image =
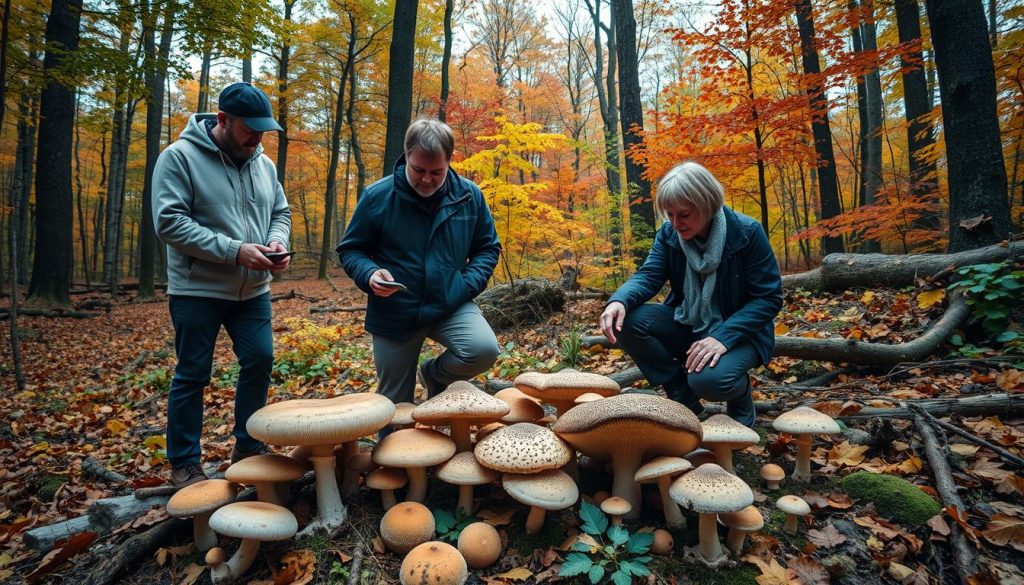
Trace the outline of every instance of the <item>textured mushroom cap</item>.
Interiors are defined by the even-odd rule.
[[[408,479],[406,474],[401,468],[392,468],[382,467],[372,471],[367,475],[366,482],[368,488],[380,490],[391,490],[398,489],[406,485]]]
[[[454,455],[456,448],[454,441],[444,433],[431,429],[416,429],[401,429],[390,434],[375,446],[372,453],[372,460],[379,465],[387,467],[399,467],[408,468],[433,466],[448,460]]]
[[[638,483],[652,482],[666,475],[673,475],[687,471],[692,469],[692,464],[684,458],[671,456],[658,456],[646,463],[638,469],[634,476],[634,480]]]
[[[179,490],[169,499],[166,505],[167,513],[173,517],[187,517],[210,512],[235,501],[236,493],[236,486],[230,481],[223,479],[210,479],[195,483]]]
[[[250,456],[233,464],[225,471],[225,479],[234,482],[245,484],[251,484],[259,482],[286,482],[295,480],[303,476],[307,469],[307,465],[303,462],[284,455],[273,454]]]
[[[423,543],[411,550],[402,563],[400,571],[400,584],[405,585],[461,585],[468,579],[468,568],[465,560],[456,548],[446,543],[435,541]]]
[[[543,400],[570,401],[583,394],[590,393],[595,393],[605,397],[619,394],[620,390],[619,386],[614,380],[602,375],[577,371],[568,368],[555,373],[526,372],[516,377],[513,382],[514,386],[526,394]]]
[[[516,474],[506,473],[502,478],[503,487],[512,498],[524,504],[550,510],[560,510],[572,506],[578,498],[579,494],[577,485],[569,475],[559,469],[549,469],[533,474]]]
[[[486,436],[492,432],[500,428],[507,426],[505,423],[496,421],[482,426],[477,429],[475,436],[475,440],[478,442]]]
[[[495,563],[501,554],[502,546],[500,535],[494,527],[484,522],[474,522],[465,527],[460,534],[457,547],[470,568],[481,569],[488,567]]]
[[[650,550],[652,553],[662,555],[667,555],[672,552],[674,544],[674,540],[671,533],[662,529],[656,529],[653,534],[654,538]]]
[[[731,528],[746,531],[753,531],[760,530],[764,524],[763,516],[755,506],[751,505],[735,512],[729,512],[720,514],[720,518],[723,523]]]
[[[392,507],[383,515],[380,525],[381,538],[389,550],[398,553],[405,553],[434,537],[435,529],[435,520],[430,510],[422,504],[415,502],[401,502]]]
[[[685,455],[685,459],[689,461],[694,468],[698,467],[706,463],[716,463],[716,457],[714,453],[707,449],[699,448]]]
[[[247,432],[255,438],[273,445],[322,445],[348,442],[377,431],[389,423],[394,413],[394,404],[386,397],[380,394],[360,393],[339,396],[327,399],[310,399],[290,400],[269,404],[256,411],[246,423]]]
[[[785,473],[782,467],[775,464],[765,464],[760,471],[760,477],[765,480],[775,481],[779,481],[785,478]]]
[[[632,509],[632,505],[624,498],[616,496],[612,496],[603,500],[600,505],[600,509],[607,514],[619,516],[629,513]]]
[[[779,498],[776,502],[776,507],[782,512],[799,516],[803,516],[810,513],[810,508],[807,502],[798,496],[792,495],[787,495]]]
[[[414,424],[414,420],[412,416],[413,411],[416,409],[417,405],[409,402],[403,402],[395,404],[395,413],[390,423],[393,425],[400,425],[405,426]]]
[[[576,397],[573,401],[577,404],[580,404],[602,399],[606,396],[597,393],[591,392],[587,392]]]
[[[298,528],[297,520],[290,510],[280,506],[264,502],[234,502],[215,511],[209,520],[210,527],[219,534],[236,538],[270,541],[286,540],[294,536]]]
[[[510,386],[510,387],[499,390],[492,395],[495,397],[509,403],[516,401],[520,399],[525,399],[533,402],[539,405],[543,402],[539,399],[526,394],[514,386]]]
[[[494,397],[499,399],[508,404],[510,409],[508,413],[500,419],[504,423],[533,422],[543,417],[545,413],[543,408],[538,400],[524,393],[520,390],[514,387],[511,387],[495,392]]]
[[[717,414],[710,417],[701,423],[703,431],[702,445],[706,446],[713,445],[728,445],[731,450],[757,444],[761,441],[759,435],[753,430],[739,423],[725,414]]]
[[[475,425],[497,420],[509,413],[509,405],[465,381],[457,381],[449,385],[445,390],[416,407],[411,417],[417,422],[430,425],[447,425],[453,419],[465,420]]]
[[[614,395],[598,401],[578,405],[565,412],[552,426],[552,430],[581,453],[599,457],[607,457],[614,452],[629,452],[637,455],[640,461],[655,455],[684,455],[696,448],[702,437],[700,422],[690,410],[675,401],[657,395],[636,393]]]
[[[213,547],[207,551],[205,559],[206,564],[211,566],[223,563],[227,560],[227,555],[225,550],[219,547]]]
[[[530,423],[516,423],[516,424],[495,430],[479,441],[473,451],[480,464],[489,468],[508,473],[534,473],[542,470],[558,468],[569,462],[574,451],[549,428]]]
[[[805,406],[800,406],[779,416],[772,423],[774,429],[783,432],[793,434],[837,434],[841,432],[840,428],[833,418],[812,408]]]
[[[737,511],[753,503],[753,494],[750,488],[738,477],[729,473],[716,464],[707,463],[675,480],[670,488],[669,493],[675,502],[698,513],[720,513]]]
[[[437,468],[435,472],[436,477],[447,483],[457,485],[481,485],[497,480],[500,476],[499,472],[485,467],[478,462],[473,452],[467,451],[457,454]]]

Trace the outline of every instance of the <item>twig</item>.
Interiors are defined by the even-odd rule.
[[[365,546],[364,542],[360,539],[354,551],[352,561],[349,568],[348,585],[358,585],[361,581],[360,576]]]
[[[937,418],[916,404],[908,404],[907,406],[916,413],[922,415],[932,423],[940,427],[972,442],[993,451],[1005,460],[1019,467],[1024,468],[1024,460],[1005,449],[986,440],[976,436],[951,424]]]
[[[328,306],[330,307],[312,307],[309,309],[311,313],[346,312],[358,312],[367,310],[365,306],[354,306],[334,307]]]
[[[112,483],[122,483],[127,481],[127,477],[114,471],[109,470],[104,467],[94,459],[90,457],[85,457],[81,463],[81,469],[83,473],[91,475],[99,479]]]

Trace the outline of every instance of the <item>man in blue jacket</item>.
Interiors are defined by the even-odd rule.
[[[469,379],[491,368],[499,352],[498,341],[473,299],[484,290],[496,265],[501,248],[490,211],[478,186],[455,173],[449,166],[454,149],[454,135],[450,127],[435,119],[418,119],[406,131],[403,157],[398,160],[393,173],[368,187],[361,196],[343,239],[336,249],[344,269],[358,287],[369,295],[365,325],[373,337],[373,348],[380,393],[397,402],[412,402],[417,373],[416,365],[425,339],[431,338],[447,348],[440,356],[423,361],[417,374],[430,397],[455,381]]]

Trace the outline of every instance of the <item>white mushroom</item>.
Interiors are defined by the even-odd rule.
[[[806,406],[801,406],[781,415],[773,421],[773,427],[778,431],[796,435],[798,451],[795,470],[791,477],[795,480],[804,481],[808,480],[811,475],[810,459],[813,434],[837,434],[841,432],[837,423],[828,415]]]
[[[198,482],[178,490],[166,504],[167,513],[172,517],[183,518],[192,517],[194,538],[197,551],[207,551],[217,545],[217,536],[209,527],[209,518],[217,509],[234,501],[236,496],[236,485],[224,479],[211,479]]]
[[[528,474],[505,474],[502,479],[503,487],[512,498],[531,507],[525,526],[527,533],[536,534],[543,525],[547,510],[560,510],[572,506],[578,498],[579,494],[577,485],[568,474],[558,469],[549,469],[538,473]]]
[[[261,541],[273,541],[286,540],[295,535],[298,526],[294,515],[288,510],[280,506],[263,502],[236,502],[220,508],[210,517],[210,526],[219,534],[242,539],[240,546],[231,559],[224,562],[225,552],[219,548],[211,548],[206,558],[211,570],[211,579],[214,584],[239,579],[253,563]]]
[[[715,453],[716,462],[728,472],[733,473],[732,456],[732,451],[759,443],[760,437],[755,431],[737,422],[726,414],[716,414],[702,422],[703,434],[702,445]]]

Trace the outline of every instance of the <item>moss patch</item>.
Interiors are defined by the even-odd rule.
[[[685,563],[675,557],[662,557],[655,555],[649,567],[655,574],[664,577],[671,575],[685,575],[688,581],[700,585],[756,585],[757,569],[749,564],[743,564],[737,568],[711,569],[699,563]]]
[[[841,489],[852,497],[873,503],[880,514],[891,520],[910,526],[919,526],[941,511],[940,505],[930,496],[912,484],[901,478],[889,475],[859,471],[848,476],[840,482]]]

